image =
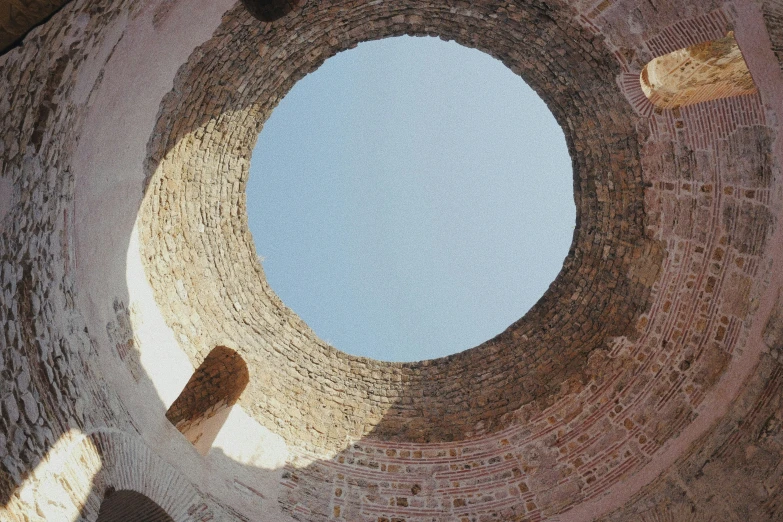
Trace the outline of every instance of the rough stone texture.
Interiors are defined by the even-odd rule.
[[[13,187],[10,208],[0,224],[0,430],[0,520],[95,520],[105,487],[129,488],[146,494],[170,513],[189,513],[187,520],[213,520],[225,511],[198,492],[170,466],[153,457],[146,443],[142,442],[125,406],[105,379],[98,361],[98,351],[109,348],[97,344],[76,304],[73,192],[74,174],[70,166],[91,92],[98,90],[107,56],[90,56],[114,36],[106,30],[134,15],[140,7],[134,2],[73,1],[49,23],[32,31],[23,45],[0,56],[0,118],[4,131],[0,140],[0,176],[11,181]],[[96,74],[86,86],[79,74],[79,68],[91,68]]]
[[[73,253],[68,236],[68,195],[74,178],[66,159],[72,149],[74,139],[62,138],[53,148],[47,144],[53,136],[67,137],[80,123],[66,100],[75,80],[74,64],[85,59],[85,48],[90,48],[100,36],[100,31],[90,31],[91,26],[74,26],[46,36],[38,34],[28,39],[24,51],[18,50],[4,56],[1,63],[3,96],[0,100],[0,112],[4,130],[0,147],[3,176],[13,179],[14,189],[13,207],[5,217],[0,235],[0,323],[3,327],[0,337],[0,391],[5,414],[0,417],[0,431],[3,435],[2,462],[0,466],[0,505],[7,503],[16,486],[22,483],[44,456],[44,449],[50,447],[66,432],[96,422],[102,423],[107,412],[100,409],[109,399],[112,390],[101,389],[99,375],[90,359],[94,349],[80,315],[73,307],[74,289],[67,265]],[[94,28],[106,23],[112,16],[98,14],[91,20]],[[78,39],[69,50],[64,43],[73,38]],[[127,424],[119,419],[118,426]]]
[[[69,0],[1,0],[0,5],[0,52],[4,52],[36,25],[44,21],[66,3]]]
[[[676,464],[671,471],[661,477],[626,507],[600,519],[606,522],[633,520],[688,520],[765,521],[780,520],[783,515],[783,496],[780,491],[783,484],[783,367],[766,356],[729,412],[707,438],[691,448]]]
[[[768,31],[772,45],[772,49],[783,68],[783,3],[776,0],[768,0],[762,3],[762,9],[766,27]]]
[[[402,3],[382,7],[332,8],[310,4],[286,25],[268,28],[249,23],[247,13],[240,9],[227,16],[212,40],[201,47],[177,77],[178,88],[168,96],[149,150],[150,183],[143,213],[142,246],[152,284],[161,299],[169,288],[179,288],[178,297],[164,304],[196,361],[210,348],[210,337],[230,338],[257,371],[245,407],[270,420],[270,428],[288,430],[296,439],[323,447],[340,447],[347,438],[370,437],[401,441],[431,442],[457,440],[499,430],[513,422],[513,413],[528,403],[550,404],[566,381],[571,388],[589,379],[587,360],[592,351],[609,349],[609,339],[622,335],[635,336],[638,315],[650,306],[648,299],[664,256],[664,244],[645,235],[644,192],[634,115],[618,90],[597,87],[620,72],[612,56],[587,34],[579,41],[568,35],[584,33],[568,19],[573,15],[567,8],[535,7],[524,9],[498,2],[451,7],[438,3],[419,2],[415,10]],[[590,222],[591,226],[578,226],[571,250],[559,277],[531,311],[502,334],[473,350],[439,360],[408,364],[391,364],[350,357],[318,341],[305,325],[280,303],[265,283],[246,224],[244,193],[249,157],[259,131],[270,110],[296,80],[319,65],[327,57],[362,40],[402,34],[435,34],[491,53],[521,75],[544,97],[563,126],[574,159],[577,223]],[[237,69],[220,69],[210,78],[202,72],[231,61]],[[236,57],[231,50],[237,45],[261,51]],[[264,401],[268,387],[280,390],[275,402]],[[308,36],[289,42],[288,32]],[[511,22],[507,27],[495,27],[497,18]],[[291,407],[304,411],[290,419]],[[257,332],[272,332],[272,342]],[[535,39],[521,37],[528,32],[541,36]]]
[[[624,0],[311,2],[273,24],[260,23],[238,5],[209,0],[76,0],[27,36],[22,45],[0,56],[1,177],[13,187],[0,228],[0,512],[8,520],[96,520],[107,490],[142,493],[175,520],[354,521],[669,520],[781,520],[783,370],[779,364],[783,249],[780,123],[783,119],[783,7],[778,1]],[[571,250],[560,274],[537,306],[495,339],[453,357],[407,364],[384,363],[345,355],[317,338],[268,288],[246,224],[244,189],[252,147],[266,117],[294,83],[329,57],[364,40],[404,34],[440,36],[490,53],[518,73],[542,96],[564,129],[573,162],[578,221]],[[640,88],[639,72],[653,58],[726,35],[733,30],[759,92],[667,110],[655,109]],[[214,346],[232,346],[248,366],[249,383],[208,453],[202,456],[166,419],[166,412]]]
[[[778,296],[774,309],[768,320],[763,333],[763,338],[766,345],[769,350],[772,358],[783,364],[783,297]]]

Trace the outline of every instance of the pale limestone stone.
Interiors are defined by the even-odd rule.
[[[3,402],[4,410],[4,415],[7,420],[12,424],[16,423],[19,419],[19,409],[17,404],[12,394],[11,396],[7,396]]]
[[[22,400],[24,407],[25,414],[30,423],[34,423],[38,420],[39,412],[38,406],[37,402],[31,393],[27,392],[22,396]]]

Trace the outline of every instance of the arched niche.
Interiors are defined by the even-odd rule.
[[[246,363],[237,352],[224,346],[218,346],[210,352],[191,377],[184,389],[167,411],[166,417],[196,448],[202,455],[207,453],[228,416],[232,407],[238,400],[249,381],[249,375]]]
[[[172,517],[167,514],[159,505],[143,494],[130,490],[116,490],[109,487],[101,504],[97,522],[174,522]]]
[[[677,50],[654,59],[645,66],[640,76],[640,81],[643,92],[654,105],[662,109],[670,109],[723,98],[757,93],[756,86],[732,31],[726,37]]]

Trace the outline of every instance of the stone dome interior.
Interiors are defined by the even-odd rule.
[[[783,471],[783,329],[781,208],[783,5],[776,1],[589,0],[260,2],[277,15],[254,18],[241,2],[195,0],[73,0],[40,23],[30,7],[27,28],[0,21],[7,35],[27,35],[0,55],[0,115],[5,131],[0,142],[0,403],[0,514],[11,520],[99,520],[128,517],[140,506],[162,520],[366,521],[777,520],[783,515],[780,487]],[[335,54],[365,41],[401,35],[434,36],[480,50],[502,61],[541,96],[563,129],[572,159],[577,220],[572,245],[561,272],[538,303],[501,334],[467,351],[431,361],[391,363],[346,355],[323,342],[269,289],[247,225],[245,189],[252,150],[265,120],[295,83]],[[698,102],[666,107],[644,94],[642,70],[657,57],[723,39],[731,32],[744,62],[743,91],[698,88]],[[701,56],[710,68],[721,61]]]
[[[246,188],[247,222],[269,286],[325,342],[352,355],[393,362],[421,361],[452,355],[495,337],[535,304],[558,274],[573,239],[575,211],[571,160],[562,129],[542,100],[521,78],[488,54],[437,38],[404,36],[364,42],[327,60],[317,70],[298,81],[266,120],[252,153]]]

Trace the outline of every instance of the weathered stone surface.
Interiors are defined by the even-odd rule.
[[[780,519],[783,446],[781,427],[780,302],[781,145],[783,10],[779,2],[590,0],[498,1],[307,2],[274,23],[261,23],[233,2],[97,0],[71,3],[0,59],[0,173],[14,188],[0,227],[0,398],[0,519],[96,519],[108,488],[139,490],[177,520],[438,521]],[[363,40],[403,34],[440,36],[491,53],[524,78],[541,94],[564,129],[572,156],[578,224],[569,256],[545,298],[498,337],[454,357],[408,364],[389,364],[348,356],[321,341],[269,289],[246,226],[244,189],[252,146],[265,119],[294,83],[329,57]],[[641,67],[657,56],[724,36],[733,29],[759,92],[668,110],[656,110],[640,90]],[[202,457],[165,417],[189,378],[180,373],[199,366],[215,346],[234,348],[247,365],[249,382],[226,425],[225,437]],[[193,401],[173,410],[188,418],[189,404],[223,405],[207,386],[193,386]],[[255,453],[248,433],[281,450],[273,466]],[[94,223],[106,225],[98,239],[88,237]]]
[[[4,408],[3,409],[4,418],[8,421],[9,424],[15,424],[19,419],[19,408],[14,397],[12,396],[7,396],[3,403]]]
[[[753,520],[766,521],[779,520],[783,514],[783,502],[781,498],[781,486],[783,482],[783,425],[781,414],[783,403],[783,374],[779,365],[766,358],[730,411],[708,438],[692,448],[669,470],[625,507],[601,519],[606,522],[632,520],[667,520],[666,516],[676,516],[672,520]],[[686,513],[690,518],[676,518],[678,513]]]
[[[637,319],[650,305],[650,292],[665,257],[665,245],[645,232],[644,192],[635,115],[616,88],[595,88],[620,72],[614,57],[571,20],[568,8],[518,7],[508,3],[476,3],[447,10],[439,3],[420,2],[415,5],[333,11],[310,4],[284,25],[264,26],[247,22],[247,14],[239,10],[225,19],[221,29],[180,72],[177,82],[186,87],[168,96],[149,150],[149,198],[143,213],[142,246],[160,303],[182,327],[174,327],[192,343],[196,362],[210,348],[201,332],[220,332],[251,361],[258,361],[259,377],[250,382],[247,407],[274,427],[292,409],[305,409],[300,417],[290,419],[284,427],[294,438],[318,447],[342,447],[346,438],[368,437],[403,442],[455,441],[500,430],[512,423],[515,410],[537,401],[545,405],[561,392],[561,383],[587,381],[585,362],[594,350],[607,350],[612,337],[635,334]],[[323,343],[271,293],[263,278],[245,222],[244,187],[250,153],[263,120],[296,79],[317,67],[324,59],[365,39],[402,34],[435,34],[491,53],[525,78],[543,96],[564,128],[574,162],[578,222],[591,224],[577,227],[574,243],[559,277],[531,311],[501,334],[473,350],[427,363],[389,364],[350,357]],[[207,80],[201,72],[209,63],[230,63],[247,74],[240,79],[229,69]],[[236,44],[265,50],[234,57],[229,50]],[[271,402],[263,391],[271,381],[284,391]],[[256,331],[274,332],[275,344],[266,347]],[[175,303],[163,297],[173,290],[189,299]],[[494,22],[518,12],[519,20],[507,25]],[[288,41],[289,32],[310,34],[307,40]],[[193,326],[188,319],[195,309],[201,321]],[[226,166],[217,180],[213,175],[217,163]],[[198,146],[190,137],[200,135]]]
[[[769,350],[772,357],[778,362],[783,363],[783,298],[779,295],[774,307],[773,311],[768,320],[763,333],[763,338],[766,345]]]
[[[5,52],[8,48],[36,25],[44,21],[70,0],[34,0],[30,1],[12,0],[1,0],[0,5],[0,53]]]
[[[22,402],[24,406],[24,411],[28,421],[33,425],[38,419],[38,409],[37,402],[31,393],[27,392],[22,397]]]

